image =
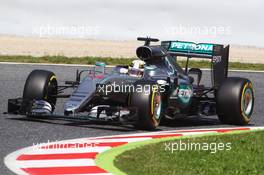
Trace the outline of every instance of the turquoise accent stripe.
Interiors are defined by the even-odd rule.
[[[198,44],[191,42],[175,41],[171,41],[170,47],[168,49],[169,51],[174,52],[190,53],[199,54],[213,55],[213,44],[205,43],[198,43]]]

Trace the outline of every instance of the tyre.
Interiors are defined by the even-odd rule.
[[[33,100],[43,100],[49,102],[54,110],[55,105],[56,105],[57,98],[55,97],[53,97],[53,95],[57,95],[58,88],[57,85],[57,80],[55,74],[52,72],[44,70],[33,70],[29,75],[26,81],[24,88],[23,95],[23,99]]]
[[[146,87],[148,88],[143,88],[142,92],[135,92],[131,93],[130,98],[130,106],[137,107],[138,119],[135,125],[134,125],[137,129],[152,130],[156,129],[159,125],[162,117],[162,96],[157,87],[159,86],[157,86],[143,83],[139,85],[143,85],[141,86]]]
[[[253,112],[254,104],[254,93],[251,81],[247,79],[243,78],[235,77],[229,77],[221,84],[216,94],[216,108],[218,117],[221,122],[227,124],[241,125],[245,125],[249,123],[251,116]]]

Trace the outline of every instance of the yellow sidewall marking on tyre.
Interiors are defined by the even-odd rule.
[[[155,126],[158,126],[159,123],[156,118],[154,114],[154,105],[155,107],[154,100],[155,96],[157,92],[157,90],[153,90],[152,96],[151,99],[151,118]]]
[[[154,102],[155,92],[152,93],[151,102],[151,115],[155,114],[154,113]]]
[[[245,91],[247,88],[248,87],[253,90],[252,85],[251,83],[246,83],[243,88],[241,99],[240,107],[242,116],[243,116],[245,121],[248,122],[251,120],[244,114],[244,104],[243,104],[245,96]]]
[[[50,85],[50,82],[54,79],[56,79],[56,76],[54,74],[50,79],[48,84]]]
[[[55,79],[56,81],[56,76],[54,75],[52,76],[51,76],[50,80],[49,78],[48,87],[50,85],[51,81]],[[44,98],[45,99],[49,98],[48,97],[48,94],[46,94]]]

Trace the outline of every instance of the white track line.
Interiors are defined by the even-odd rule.
[[[99,173],[92,174],[88,173],[90,174],[66,174],[69,175],[114,175],[110,173],[103,173],[97,174]]]
[[[66,167],[87,166],[94,166],[96,165],[94,159],[66,159],[68,160],[62,159],[58,159],[56,160],[30,160],[20,161],[16,161],[16,166],[18,166],[21,168],[32,168],[54,167]]]
[[[49,63],[28,63],[12,62],[0,62],[0,64],[5,65],[5,64],[8,65],[32,65],[47,66],[60,66],[75,67],[92,67],[95,65],[85,64],[63,64],[59,63],[61,64]],[[116,66],[111,65],[107,65],[105,66],[111,68]]]
[[[114,175],[110,173],[101,173],[97,174],[99,173],[92,174],[88,173],[90,174],[66,174],[69,175]]]
[[[197,135],[206,134],[213,133],[217,133],[217,131],[207,131],[205,132],[186,132],[181,134],[184,136]]]
[[[66,174],[69,175],[112,175],[114,174],[108,173],[100,173],[92,174],[88,173],[90,174]]]
[[[5,64],[8,65],[31,65],[48,66],[59,66],[76,67],[91,67],[95,65],[85,64],[63,64],[47,63],[27,63],[11,62],[0,62],[0,64],[5,65]],[[264,71],[258,70],[245,70],[233,69],[229,69],[230,72],[242,72],[259,73],[264,73]],[[115,67],[116,66],[110,65],[106,65],[106,67],[111,68]],[[202,68],[201,70],[210,71],[211,69],[206,68]]]
[[[118,139],[119,137],[136,136],[147,136],[151,137],[153,135],[173,134],[182,134],[186,132],[192,132],[194,133],[199,131],[204,133],[209,130],[213,130],[211,131],[218,130],[228,130],[238,128],[243,128],[243,127],[223,127],[219,128],[215,127],[216,128],[213,127],[208,129],[209,128],[190,129],[186,129],[172,130],[160,131],[143,133],[126,134],[110,136],[103,136],[88,138],[87,139],[91,140],[95,140],[105,138],[113,138]],[[262,127],[244,127],[245,128],[260,129],[264,128]],[[107,139],[105,140],[109,140],[111,139]],[[193,132],[194,131],[196,132]]]
[[[152,139],[151,137],[137,138],[118,138],[118,135],[116,138],[110,139],[92,139],[94,140],[87,138],[87,140],[85,140],[85,139],[80,142],[80,141],[78,142],[74,141],[74,140],[70,142],[55,142],[60,144],[63,143],[61,144],[66,143],[81,143],[79,144],[85,143],[89,144],[90,143],[102,143],[100,142],[104,143],[119,142],[126,142],[130,143],[131,142],[144,141],[148,139]],[[105,136],[104,138],[106,138]]]
[[[88,143],[96,143],[94,144],[98,143],[102,143],[101,142],[105,143],[118,142],[129,142],[127,143],[142,141],[148,140],[153,138],[149,137],[139,138],[117,138],[119,137],[112,139],[104,139],[88,140],[87,144]]]
[[[100,153],[110,149],[112,147],[108,146],[105,146],[107,147],[94,147],[78,148],[66,148],[50,149],[38,149],[37,147],[33,147],[30,151],[30,154],[34,155],[51,154],[59,154],[76,153],[83,153],[92,152],[96,152]],[[24,152],[27,153],[29,152]]]

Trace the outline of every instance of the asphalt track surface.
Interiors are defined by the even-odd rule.
[[[6,175],[13,174],[4,166],[3,159],[8,154],[19,149],[39,143],[45,143],[49,141],[53,141],[78,138],[111,135],[124,134],[140,132],[145,132],[136,130],[131,126],[119,126],[102,123],[82,122],[77,122],[57,120],[30,120],[22,116],[8,115],[3,114],[7,109],[7,99],[14,98],[22,96],[23,87],[28,74],[34,69],[45,69],[53,71],[56,75],[60,84],[67,80],[74,80],[76,70],[83,67],[61,66],[19,65],[12,65],[0,64],[0,97],[1,101],[0,106],[0,163],[0,175]],[[253,83],[255,91],[255,107],[250,126],[264,126],[264,107],[263,103],[264,95],[264,73],[231,72],[230,71],[229,76],[237,76],[249,78]],[[193,116],[183,119],[178,119],[165,125],[160,126],[159,130],[185,129],[188,128],[205,128],[226,127],[230,127],[230,125],[222,125],[218,120],[216,116],[204,117]],[[207,84],[210,83],[209,71],[204,71],[203,82]],[[62,106],[64,100],[59,100],[57,105]],[[60,106],[58,110],[63,109]]]

